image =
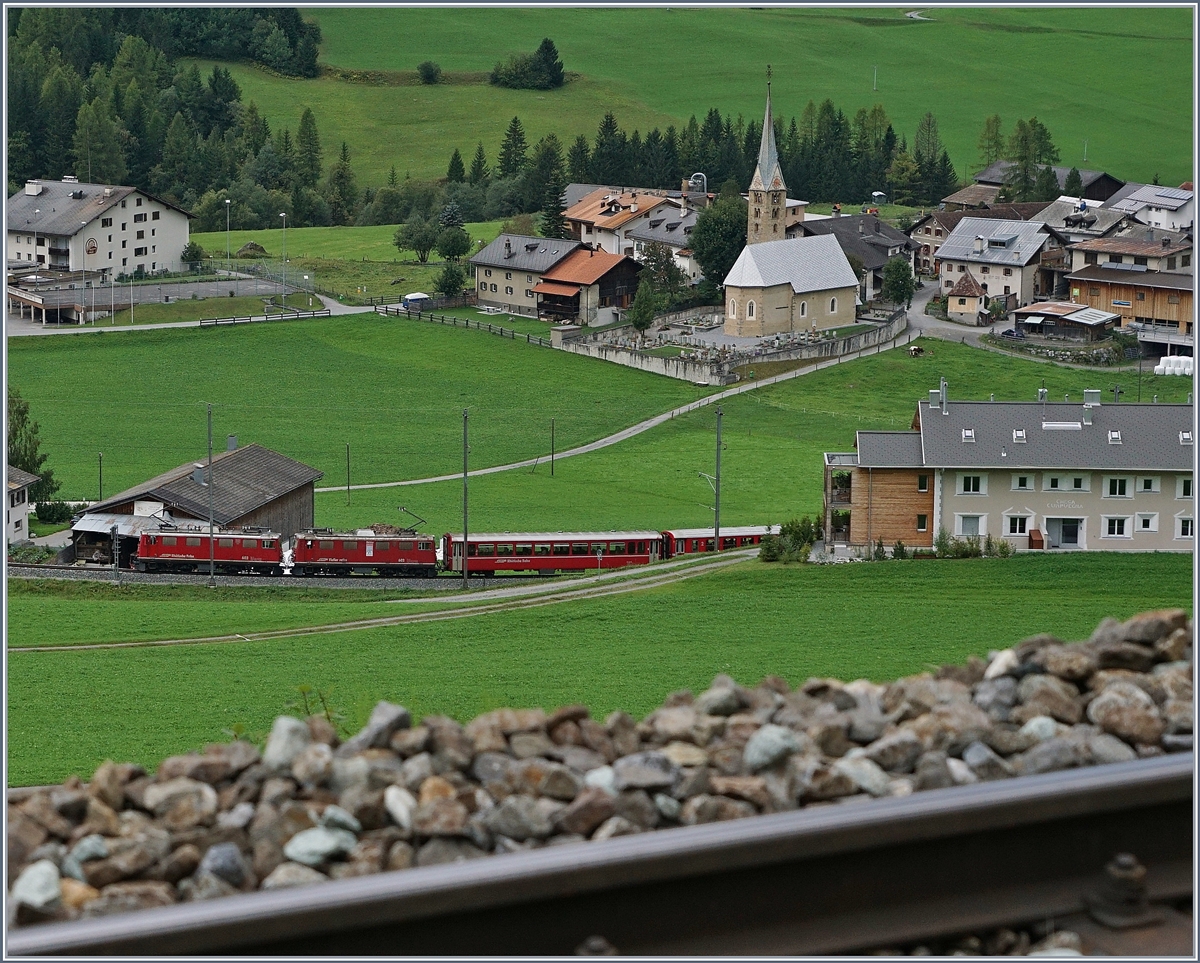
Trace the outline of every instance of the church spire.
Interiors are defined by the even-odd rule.
[[[770,81],[770,67],[768,65],[767,99],[758,162],[750,186],[750,190],[771,191],[786,190],[776,147],[771,104]]]

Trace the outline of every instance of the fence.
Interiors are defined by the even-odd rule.
[[[256,316],[204,319],[199,322],[200,326],[213,326],[227,324],[259,323],[266,321],[295,320],[331,316],[331,310],[327,309],[312,311],[290,311],[286,313],[281,312],[276,314]]]
[[[551,341],[534,335],[524,334],[497,324],[452,316],[438,315],[432,313],[382,305],[377,307],[377,312],[386,316],[403,317],[414,320],[479,330],[515,340],[521,337],[529,344],[552,347]]]

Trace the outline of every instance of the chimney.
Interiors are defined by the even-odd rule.
[[[196,484],[207,488],[207,485],[204,466],[198,465],[194,467],[192,475],[192,481]]]
[[[835,203],[832,208],[832,218],[839,218],[841,215],[841,207],[840,203]]]
[[[1083,424],[1090,426],[1093,422],[1093,415],[1091,407],[1085,405],[1083,413]]]
[[[941,377],[940,382],[939,393],[940,405],[943,416],[948,414],[948,404],[947,391],[948,385],[945,379]]]
[[[238,446],[236,435],[227,435],[227,446],[226,451],[229,452],[236,450]]]
[[[1170,239],[1165,236],[1162,240],[1162,247],[1166,248],[1170,246]]]
[[[860,221],[858,227],[858,231],[860,235],[860,236],[864,234],[864,230],[863,223],[864,222]]]
[[[878,219],[874,220],[874,231],[877,235],[881,233],[881,228],[880,223]]]
[[[1084,402],[1085,406],[1100,406],[1101,402],[1101,393],[1100,389],[1085,389],[1084,394]]]
[[[505,259],[511,258],[513,253],[510,239],[506,237],[505,240],[504,255]]]
[[[1045,403],[1047,400],[1048,390],[1044,388],[1038,388],[1037,401],[1040,403]]]
[[[984,250],[984,244],[985,240],[982,235],[978,235],[974,238],[973,245],[973,252],[980,255]]]
[[[41,194],[44,188],[38,180],[30,180],[26,182],[25,189],[25,194],[28,196],[37,196]]]
[[[929,389],[929,405],[931,409],[936,408],[940,405],[940,393],[939,389]]]

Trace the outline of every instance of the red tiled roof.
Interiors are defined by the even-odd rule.
[[[948,296],[957,297],[983,297],[986,293],[969,270],[959,277],[952,289],[948,292]]]
[[[594,283],[627,258],[623,255],[612,254],[602,251],[579,249],[570,254],[542,276],[543,281],[553,281],[584,285],[589,285]]]
[[[543,294],[548,294],[569,297],[575,296],[579,294],[579,287],[575,285],[570,285],[543,281],[535,286],[532,290],[536,293]]]

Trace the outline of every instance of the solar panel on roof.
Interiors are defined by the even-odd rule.
[[[1157,196],[1181,200],[1186,200],[1192,198],[1192,192],[1183,189],[1166,187],[1160,189],[1156,192]]]

